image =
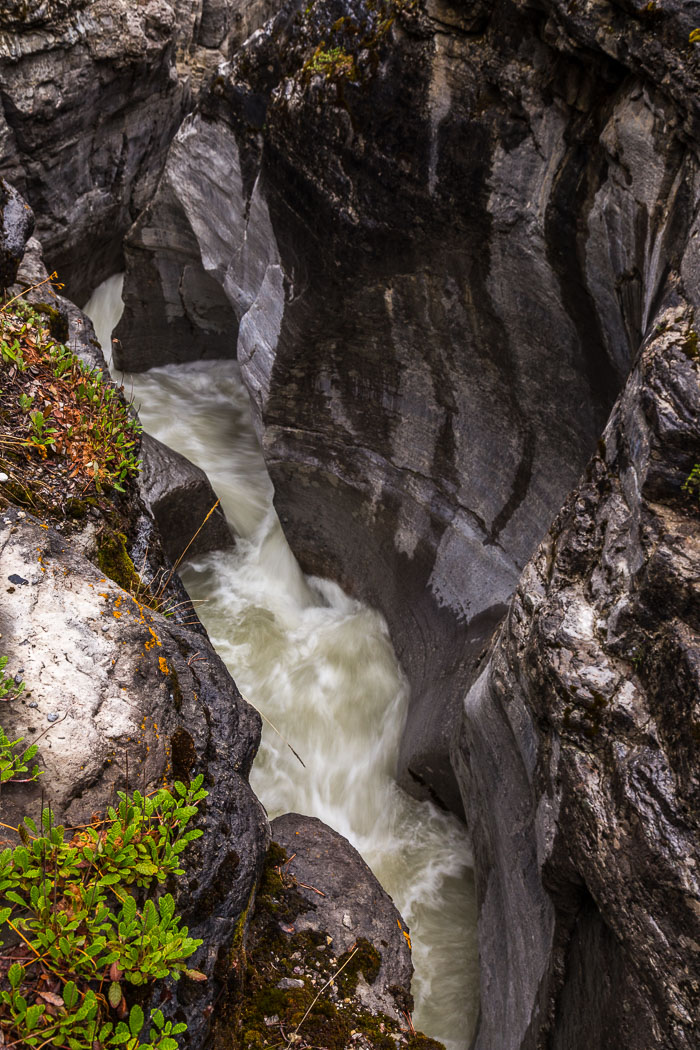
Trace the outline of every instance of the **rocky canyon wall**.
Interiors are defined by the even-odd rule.
[[[242,0],[152,0],[137,4],[121,0],[22,0],[0,8],[0,173],[16,186],[37,213],[37,229],[49,267],[57,270],[69,293],[83,303],[97,284],[122,266],[122,238],[154,192],[170,141],[192,101],[193,87],[270,14],[274,5],[268,0],[247,3]]]
[[[331,576],[385,611],[414,694],[401,759],[402,782],[429,791],[455,809],[461,804],[448,756],[459,700],[531,554],[592,451],[644,334],[649,331],[670,272],[679,270],[690,233],[697,165],[690,138],[694,124],[685,15],[672,12],[658,24],[649,12],[591,11],[578,20],[524,5],[501,4],[492,9],[398,2],[289,4],[234,56],[181,127],[171,147],[157,194],[130,233],[121,361],[131,369],[186,358],[238,354],[252,395],[283,525],[305,569]],[[134,336],[147,315],[156,318],[154,339],[145,356]],[[698,290],[688,272],[691,299]]]
[[[466,814],[475,845],[481,911],[482,1015],[475,1045],[481,1050],[690,1047],[697,1045],[697,782],[695,770],[697,675],[697,507],[682,485],[699,456],[696,313],[700,297],[698,246],[698,53],[688,41],[695,16],[682,4],[444,3],[440,0],[291,0],[243,44],[235,34],[234,7],[212,4],[201,15],[201,45],[226,50],[230,61],[211,76],[165,152],[168,135],[144,151],[148,168],[113,198],[141,212],[127,239],[125,303],[117,360],[130,369],[205,357],[238,356],[248,385],[285,532],[306,571],[327,575],[384,611],[413,691],[399,769],[402,783]],[[186,107],[184,83],[168,74],[171,129]],[[181,54],[170,29],[164,55]],[[51,242],[51,205],[40,210]]]

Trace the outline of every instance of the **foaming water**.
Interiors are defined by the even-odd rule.
[[[284,741],[266,725],[250,782],[272,816],[292,810],[316,816],[346,836],[356,846],[393,898],[411,929],[415,974],[413,984],[415,1025],[453,1050],[468,1047],[479,1007],[475,899],[469,849],[462,824],[430,803],[416,801],[399,789],[394,779],[397,752],[408,700],[408,688],[394,654],[383,617],[345,595],[334,582],[305,577],[288,547],[272,505],[272,489],[251,423],[249,401],[235,362],[204,362],[156,369],[125,378],[125,388],[133,391],[145,429],[205,469],[239,538],[234,552],[219,552],[189,561],[180,571],[191,597],[205,602],[197,608],[213,642],[244,695],[268,718],[305,762],[303,768]],[[112,278],[95,291],[86,308],[103,346],[111,346],[111,332],[121,310],[121,278]]]

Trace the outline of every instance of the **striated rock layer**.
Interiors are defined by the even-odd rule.
[[[459,790],[448,758],[460,701],[528,559],[592,451],[642,338],[651,329],[670,271],[682,272],[691,302],[697,299],[697,265],[691,227],[696,194],[694,56],[687,46],[690,23],[681,9],[671,9],[657,24],[647,10],[636,14],[596,8],[575,16],[502,3],[491,9],[386,0],[318,0],[309,6],[291,2],[240,50],[175,136],[156,195],[129,235],[120,363],[133,370],[166,361],[237,354],[250,390],[284,528],[305,570],[332,577],[385,612],[412,686],[412,702],[399,765],[403,783],[460,810]],[[147,348],[136,338],[148,316],[156,324]]]
[[[404,782],[466,812],[476,849],[483,976],[477,1050],[693,1048],[698,1042],[697,731],[697,505],[682,486],[699,457],[696,309],[700,303],[698,200],[698,53],[687,43],[695,16],[683,4],[453,4],[396,0],[290,0],[213,81],[172,142],[158,190],[128,236],[121,363],[128,368],[236,352],[250,390],[284,528],[305,570],[333,577],[384,611],[413,690],[399,769]],[[587,473],[531,563],[527,564],[594,450],[612,409],[610,422]],[[147,349],[135,337],[149,315],[158,333]]]
[[[191,103],[191,88],[277,7],[273,0],[149,0],[137,4],[126,0],[16,0],[0,8],[0,173],[14,184],[37,213],[39,235],[50,267],[57,269],[72,296],[82,303],[98,283],[121,267],[123,236],[153,193],[171,139]]]

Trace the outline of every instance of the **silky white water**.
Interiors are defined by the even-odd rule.
[[[469,1044],[478,1008],[476,914],[470,854],[463,827],[455,818],[400,791],[393,778],[408,696],[407,684],[398,665],[382,616],[348,597],[332,582],[304,577],[288,547],[272,505],[272,489],[252,426],[248,397],[234,362],[207,362],[162,368],[123,378],[127,392],[132,390],[145,429],[205,469],[239,538],[235,551],[198,557],[181,567],[182,577],[215,646],[246,698],[272,722],[305,762],[304,769],[278,735],[264,724],[262,744],[250,783],[272,816],[292,810],[320,818],[354,843],[392,897],[411,930],[414,972],[415,1027],[446,1044],[449,1050],[464,1050]],[[111,332],[121,312],[121,278],[115,276],[97,289],[86,308],[103,347],[111,348]]]

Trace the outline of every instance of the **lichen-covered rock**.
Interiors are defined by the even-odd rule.
[[[204,471],[191,462],[150,435],[144,433],[141,442],[142,469],[138,479],[141,494],[150,507],[158,524],[164,548],[169,558],[176,563],[187,549],[188,556],[215,550],[230,549],[234,544],[234,537],[223,513],[217,505],[217,497]]]
[[[700,780],[698,760],[700,629],[698,594],[700,531],[697,489],[685,495],[682,486],[700,455],[700,367],[692,311],[674,295],[645,343],[592,462],[523,575],[489,659],[464,703],[462,740],[455,750],[461,767],[464,799],[477,857],[483,990],[479,1050],[548,1045],[559,1050],[583,1050],[589,1046],[691,1050],[700,1037],[697,1003],[700,990]]]
[[[311,930],[330,938],[329,950],[338,958],[352,951],[359,944],[372,946],[374,953],[371,957],[368,948],[356,967],[350,963],[354,991],[365,1009],[405,1021],[402,1012],[411,1009],[410,987],[413,970],[408,929],[391,899],[357,851],[343,836],[315,818],[289,813],[276,818],[271,824],[272,839],[284,849],[289,860],[285,865],[285,873],[295,878],[297,892],[306,902],[306,910],[295,917],[294,926],[297,931]]]
[[[42,797],[50,802],[57,820],[74,826],[105,810],[118,790],[146,790],[202,773],[207,791],[203,837],[189,847],[179,893],[180,906],[193,936],[204,939],[195,964],[212,978],[218,954],[231,945],[237,923],[246,912],[262,867],[268,835],[265,813],[246,781],[259,742],[260,718],[243,699],[205,635],[155,611],[125,591],[86,558],[77,543],[26,514],[10,508],[0,516],[0,650],[10,658],[7,670],[26,684],[18,699],[2,705],[2,726],[12,740],[20,737],[39,746],[37,761],[43,774],[36,784],[3,785],[2,821],[15,827],[25,813],[37,812]],[[206,1008],[217,996],[216,980],[196,985],[185,980],[176,987],[180,1006],[186,1009],[191,1040],[199,1046],[207,1027]]]

